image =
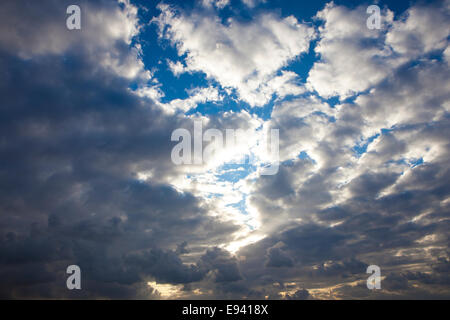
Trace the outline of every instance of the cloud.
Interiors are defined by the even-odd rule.
[[[139,27],[137,15],[137,8],[131,5],[128,0],[120,0],[121,7],[110,1],[84,2],[78,3],[81,8],[82,23],[81,30],[68,30],[65,25],[66,9],[71,3],[67,1],[47,1],[44,6],[33,1],[22,1],[20,6],[16,1],[7,1],[4,4],[1,16],[1,24],[0,45],[10,53],[17,54],[21,57],[27,59],[40,56],[69,54],[82,48],[88,54],[85,58],[89,58],[98,65],[128,79],[139,78],[147,81],[152,74],[144,69],[144,65],[140,58],[141,50],[140,46],[136,45],[129,49],[132,39],[139,33]]]
[[[225,282],[232,282],[237,281],[242,279],[236,258],[232,257],[229,252],[216,247],[207,251],[201,258],[200,263],[200,268],[212,271],[214,280],[215,281],[220,283]]]
[[[161,103],[162,108],[171,112],[178,111],[180,110],[185,112],[190,110],[196,108],[199,104],[209,102],[217,102],[223,100],[223,97],[216,88],[212,87],[205,88],[196,88],[188,91],[189,97],[185,99],[175,99],[165,104]]]
[[[315,63],[309,74],[308,81],[309,86],[324,97],[340,96],[345,98],[367,89],[387,76],[390,70],[398,64],[397,59],[393,58],[391,50],[384,42],[385,32],[383,31],[392,22],[393,14],[390,10],[384,10],[381,17],[382,25],[382,30],[371,30],[366,27],[366,20],[368,16],[365,11],[366,7],[361,6],[353,10],[335,4],[331,2],[321,11],[315,17],[324,23],[319,29],[320,39],[316,46],[315,51],[320,56],[320,60]]]
[[[268,259],[265,265],[267,267],[273,267],[277,268],[284,267],[292,267],[294,264],[292,260],[282,249],[279,244],[277,244],[267,250],[267,257]],[[282,245],[284,244],[280,243],[282,247]]]
[[[40,51],[31,45],[27,47],[29,56],[23,57],[20,48],[1,46],[0,63],[5,72],[0,83],[0,92],[3,97],[1,133],[9,138],[1,144],[2,160],[0,166],[1,212],[0,244],[2,272],[2,280],[1,296],[12,298],[55,297],[114,298],[159,297],[145,282],[146,279],[178,283],[192,282],[201,278],[202,273],[185,265],[172,250],[186,240],[195,253],[200,243],[207,240],[210,245],[220,245],[240,227],[207,214],[208,205],[188,192],[178,192],[169,183],[170,177],[178,176],[178,170],[170,161],[170,132],[179,127],[185,126],[183,117],[165,114],[151,99],[139,97],[129,89],[129,79],[105,66],[98,68],[99,58],[96,38],[92,35],[80,45],[74,45],[69,52],[56,50]],[[69,264],[81,265],[85,291],[79,293],[69,292],[64,286],[66,277],[65,270]],[[125,50],[126,38],[116,37],[108,48],[123,47],[118,60],[126,59],[130,49]],[[151,177],[144,182],[138,179],[138,172],[152,172]],[[33,21],[25,19],[24,29],[34,30]],[[47,13],[52,18],[53,10]]]
[[[381,73],[378,80],[367,84],[368,91],[361,93],[354,101],[331,106],[313,94],[275,104],[269,126],[280,128],[280,153],[284,161],[277,176],[266,177],[250,182],[250,202],[258,212],[261,220],[260,232],[267,236],[257,243],[243,248],[235,254],[245,256],[240,268],[246,277],[251,273],[253,286],[263,285],[266,278],[295,283],[295,288],[308,288],[313,296],[322,298],[363,297],[391,298],[396,296],[419,297],[445,296],[448,292],[445,282],[431,286],[418,282],[416,288],[402,280],[394,280],[401,272],[417,270],[438,276],[431,261],[446,261],[446,223],[444,218],[449,196],[447,184],[448,164],[448,70],[443,45],[439,42],[436,60],[424,58],[391,66],[387,73]],[[340,45],[340,34],[367,32],[357,29],[358,19],[338,19],[343,12],[352,14],[348,9],[330,5],[323,11],[331,22],[336,18],[336,28],[330,28],[329,32],[336,32],[331,39]],[[365,286],[365,268],[372,263],[394,272],[392,276],[386,278],[386,290],[372,296]],[[260,257],[273,250],[274,254],[296,262],[294,270],[282,274],[274,270],[268,275],[258,271],[257,265],[268,261]],[[324,74],[330,76],[334,61],[324,59],[315,63],[324,65]],[[402,61],[418,57],[411,49]],[[355,55],[365,51],[366,47],[355,47]],[[282,248],[271,249],[280,241],[284,244]],[[357,286],[341,284],[356,282],[361,284]],[[388,56],[383,63],[390,64]],[[320,287],[325,291],[311,290]],[[323,289],[324,280],[328,287]],[[345,74],[354,80],[354,76]],[[352,87],[346,84],[346,90]]]
[[[182,283],[186,283],[198,281],[202,279],[204,275],[196,266],[188,266],[184,264],[174,251],[165,251],[158,249],[152,249],[149,251],[137,254],[132,254],[126,257],[125,260],[126,265],[131,265],[135,268],[133,271],[139,274],[150,275],[154,277],[158,282],[175,284]]]
[[[159,27],[160,37],[167,39],[177,48],[179,56],[186,55],[184,71],[193,72],[203,72],[209,78],[215,79],[225,88],[232,88],[237,90],[240,98],[253,106],[266,104],[274,93],[279,93],[283,96],[287,94],[282,87],[292,81],[292,74],[276,75],[280,69],[309,49],[309,42],[314,36],[314,30],[298,21],[294,16],[280,18],[273,14],[263,14],[256,17],[253,21],[246,23],[236,21],[230,18],[225,25],[215,16],[203,16],[198,13],[177,12],[174,8],[168,5],[162,4],[157,7],[162,11],[160,15],[153,20]],[[301,89],[297,86],[288,90],[288,93],[298,93]]]
[[[158,35],[176,47],[178,56],[160,57],[174,74],[204,72],[208,82],[189,84],[188,98],[162,102],[164,77],[147,84],[150,66],[144,65],[145,44],[138,41],[137,35],[144,30],[136,7],[125,1],[81,3],[85,21],[82,31],[73,33],[65,30],[65,3],[51,1],[42,6],[30,1],[23,11],[17,2],[7,1],[0,22],[0,92],[1,96],[0,143],[0,296],[6,298],[160,298],[264,299],[377,298],[449,298],[448,212],[450,207],[449,98],[448,28],[437,28],[448,20],[448,2],[410,7],[403,16],[394,19],[393,12],[383,8],[383,30],[366,30],[364,7],[350,9],[330,3],[316,15],[322,23],[315,51],[319,53],[304,87],[295,72],[286,67],[308,50],[315,31],[292,16],[284,17],[262,11],[245,23],[237,18],[222,22],[215,10],[178,11],[163,4],[155,20]],[[250,129],[249,134],[204,165],[179,167],[172,164],[170,134],[179,127],[192,131],[194,120],[202,120],[203,129]],[[252,153],[260,164],[265,153],[256,147],[263,131],[273,128],[280,129],[280,167],[277,176],[261,176],[247,167],[225,166],[243,154]],[[224,93],[235,90],[237,102],[260,106],[273,101],[273,112],[264,119],[254,110],[185,114],[202,103],[222,101]],[[66,269],[71,263],[81,266],[84,290],[72,293],[65,289]],[[383,290],[375,292],[366,289],[367,265],[381,266]],[[17,26],[12,33],[6,32],[9,22]],[[326,100],[337,94],[341,102]],[[220,8],[224,1],[207,3]]]
[[[206,8],[210,8],[214,7],[218,9],[222,9],[230,4],[230,0],[203,0],[201,1],[202,5]]]

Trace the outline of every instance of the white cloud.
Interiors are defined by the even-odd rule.
[[[185,62],[186,66],[185,71],[205,73],[208,78],[214,78],[225,88],[232,88],[236,89],[241,99],[252,105],[262,105],[268,102],[274,93],[283,92],[279,80],[292,80],[291,74],[286,74],[277,80],[273,81],[279,70],[308,49],[310,40],[314,37],[314,30],[306,25],[299,23],[295,17],[291,16],[282,19],[272,14],[262,14],[250,22],[244,23],[230,19],[223,25],[217,16],[202,16],[195,13],[189,14],[177,14],[175,10],[167,5],[159,5],[161,13],[154,21],[160,26],[160,36],[168,39],[177,47],[179,56],[186,55]],[[292,90],[292,85],[290,92],[297,92],[301,89]]]
[[[54,8],[33,16],[32,11],[39,11],[39,3],[30,3],[21,10],[20,14],[16,12],[19,8],[11,2],[6,2],[4,10],[0,14],[0,45],[17,54],[24,59],[30,59],[44,55],[58,55],[79,50],[84,50],[89,58],[97,62],[99,66],[129,79],[136,78],[147,80],[151,77],[151,73],[146,70],[140,57],[141,49],[139,45],[131,46],[132,39],[138,34],[140,28],[137,15],[138,9],[127,0],[119,0],[100,7],[96,3],[88,2],[80,2],[81,12],[81,30],[68,30],[65,25],[64,14],[61,18],[61,3],[55,4]],[[32,31],[27,26],[30,21],[34,21],[35,27]]]
[[[169,68],[175,76],[178,76],[183,73],[187,71],[184,70],[186,69],[184,65],[179,61],[175,62],[168,60],[167,63]]]
[[[382,10],[381,15],[382,26],[381,30],[371,30],[366,27],[366,20],[368,16],[365,11],[366,7],[361,6],[353,10],[330,3],[315,16],[320,20],[324,20],[324,26],[320,28],[320,40],[315,50],[320,56],[320,60],[314,64],[308,79],[308,84],[311,89],[315,90],[322,96],[328,98],[334,96],[338,96],[344,99],[364,91],[370,88],[392,74],[392,70],[409,61],[434,50],[445,49],[447,45],[447,38],[450,33],[448,22],[450,2],[448,0],[439,5],[423,7],[418,6],[408,9],[406,16],[394,21],[393,12],[388,9]]]
[[[450,28],[448,21],[450,14],[450,1],[447,0],[442,2],[442,5],[436,6],[426,6],[428,7],[419,6],[413,7],[408,10],[405,18],[394,22],[392,29],[388,33],[386,37],[386,43],[390,45],[395,51],[403,55],[413,58],[425,53],[432,51],[446,48],[447,44],[447,38],[450,33]]]
[[[163,104],[165,109],[180,110],[185,112],[191,109],[196,108],[199,103],[212,102],[217,102],[222,100],[224,98],[219,93],[218,89],[213,87],[209,87],[205,88],[196,88],[189,91],[189,97],[185,99],[175,99],[171,101],[167,104]]]
[[[338,95],[344,98],[365,90],[374,84],[385,78],[391,69],[397,62],[390,59],[391,51],[383,42],[383,30],[369,30],[366,26],[367,15],[364,6],[353,10],[330,3],[315,16],[324,22],[324,26],[319,29],[321,38],[315,50],[320,56],[320,61],[315,63],[309,75],[308,82],[310,88],[315,90],[322,96],[327,98]],[[387,10],[382,14],[383,28],[392,21],[393,13]]]

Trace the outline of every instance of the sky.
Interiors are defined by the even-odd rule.
[[[450,1],[372,1],[196,0],[185,1],[101,0],[2,0],[0,18],[0,299],[450,299],[449,213],[450,209],[450,48]],[[174,162],[173,154],[179,140],[173,138],[174,132],[187,132],[196,145],[196,123],[206,132],[244,131],[233,143],[225,143],[200,164]],[[81,290],[68,290],[66,268],[76,264],[81,269]],[[81,9],[81,28],[69,30],[67,7],[76,3]],[[369,290],[367,267],[375,265],[381,269],[381,289]],[[380,28],[369,28],[367,7],[374,4],[380,8]],[[278,132],[277,155],[268,151],[264,143],[267,133]],[[276,173],[264,174],[266,166],[276,166]],[[204,139],[202,147],[215,144]]]

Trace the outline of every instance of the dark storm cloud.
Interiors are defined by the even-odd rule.
[[[125,260],[125,264],[133,266],[137,270],[132,270],[139,274],[150,274],[154,276],[157,281],[164,283],[188,283],[198,281],[203,278],[204,274],[197,266],[186,266],[174,251],[169,251],[165,252],[156,248],[147,252],[128,255]]]
[[[376,195],[382,190],[396,181],[399,175],[395,173],[386,173],[374,174],[369,172],[359,176],[350,183],[349,188],[354,196],[357,197],[365,195]]]
[[[201,258],[200,263],[200,267],[205,270],[212,271],[213,273],[214,280],[219,283],[226,282],[232,282],[243,279],[240,273],[237,260],[233,257],[226,251],[219,248],[214,248],[207,251]]]
[[[185,126],[181,117],[164,115],[151,100],[139,98],[128,90],[129,81],[113,68],[103,68],[98,60],[104,50],[97,41],[88,26],[73,40],[65,27],[65,7],[63,2],[31,2],[22,11],[20,2],[6,2],[2,15],[11,16],[2,23],[20,22],[17,33],[8,35],[2,26],[0,53],[1,78],[0,83],[1,106],[0,185],[0,233],[1,297],[97,297],[108,298],[159,297],[144,281],[151,280],[172,283],[187,283],[200,280],[208,270],[198,270],[184,265],[178,256],[186,251],[170,251],[186,241],[194,247],[198,241],[218,242],[237,229],[234,225],[221,222],[207,215],[202,202],[191,194],[178,192],[163,181],[177,172],[170,162],[170,133],[176,128]],[[82,270],[84,291],[77,293],[65,289],[65,270],[69,264],[78,264]],[[129,50],[122,39],[112,39],[110,50],[125,60]],[[115,12],[113,2],[88,4],[91,15],[101,8],[105,12]],[[155,173],[146,183],[138,181],[136,172],[150,170]],[[41,47],[41,42],[53,36],[54,51]],[[36,25],[49,27],[55,34],[38,33]],[[230,274],[223,265],[218,279],[226,280]],[[27,37],[34,34],[37,40],[29,42]],[[14,54],[24,52],[25,59]],[[64,56],[58,54],[70,49]]]
[[[294,294],[290,295],[287,295],[286,299],[291,300],[306,300],[310,296],[309,292],[305,289],[299,289],[301,290],[297,290]]]
[[[368,265],[354,258],[352,259],[348,259],[341,261],[333,261],[320,264],[315,270],[316,275],[323,276],[328,276],[347,277],[351,275],[360,274],[367,269]]]
[[[273,267],[277,268],[282,267],[292,267],[294,264],[292,260],[289,255],[280,248],[276,246],[272,247],[267,250],[267,261],[265,265],[267,267]]]

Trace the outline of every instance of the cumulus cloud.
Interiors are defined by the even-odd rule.
[[[280,243],[272,247],[267,250],[267,257],[268,259],[266,263],[266,267],[273,267],[277,268],[282,267],[291,267],[293,266],[293,262],[289,255],[285,253],[282,249],[283,244],[281,243]]]
[[[276,257],[289,258],[295,261],[295,276],[289,272],[270,274],[271,279],[295,282],[295,288],[319,288],[326,277],[328,285],[327,291],[314,291],[313,295],[319,298],[370,297],[363,276],[367,264],[377,264],[394,272],[384,280],[389,282],[385,290],[371,297],[392,297],[397,294],[407,297],[444,297],[449,294],[444,281],[434,288],[421,282],[414,288],[401,274],[407,270],[413,271],[412,264],[429,275],[436,272],[432,266],[447,259],[445,222],[448,194],[447,180],[448,144],[448,65],[445,60],[445,38],[439,33],[428,51],[423,49],[418,53],[409,48],[397,59],[397,52],[380,60],[386,67],[376,80],[363,83],[364,88],[352,87],[342,76],[354,81],[361,80],[347,71],[358,69],[323,56],[313,67],[308,80],[323,97],[361,93],[354,101],[330,106],[314,94],[276,104],[269,125],[281,128],[280,155],[284,162],[277,176],[261,178],[251,182],[250,202],[259,213],[262,222],[259,231],[269,236],[256,244],[241,249],[237,254],[246,256],[242,271],[256,272],[254,282],[261,284],[268,275],[257,272],[256,266],[267,259],[258,258],[267,252]],[[371,35],[357,26],[361,21],[356,11],[330,4],[318,16],[326,17],[325,27],[321,31],[318,51],[327,46],[327,32],[335,33],[329,40],[340,46],[342,38],[349,34],[356,35],[357,42]],[[430,12],[445,12],[442,7],[410,8],[404,18],[393,23],[403,24],[420,9]],[[315,77],[319,71],[319,65],[325,76],[337,77],[338,85],[325,81],[322,88]],[[354,46],[355,57],[366,52],[366,46]],[[436,59],[418,58],[432,51],[442,57]],[[384,48],[387,40],[384,36],[376,36]],[[335,67],[349,68],[332,75]],[[352,57],[352,54],[341,54],[337,59]],[[336,23],[327,31],[327,23]],[[340,284],[358,282],[358,286]],[[333,91],[342,84],[343,91]],[[396,27],[387,32],[396,33]],[[282,241],[282,250],[276,244]],[[368,67],[376,69],[370,62]]]
[[[309,74],[308,84],[323,97],[339,96],[344,99],[350,96],[363,92],[384,79],[390,74],[391,70],[411,60],[435,50],[441,50],[447,48],[447,38],[450,30],[443,21],[448,21],[449,17],[448,1],[428,6],[416,6],[408,9],[404,15],[395,20],[393,12],[386,8],[381,11],[381,30],[366,28],[366,20],[368,16],[365,12],[366,7],[360,6],[354,10],[330,3],[315,17],[324,23],[319,29],[320,33],[320,39],[315,50],[320,57],[320,61],[316,62]]]
[[[179,56],[186,55],[184,71],[193,72],[203,72],[208,78],[212,78],[219,82],[224,88],[232,88],[238,91],[240,98],[252,105],[263,105],[268,102],[274,93],[288,94],[280,87],[288,84],[292,78],[292,74],[277,75],[277,72],[289,62],[308,51],[310,41],[314,35],[314,30],[306,25],[301,23],[293,16],[281,18],[273,14],[261,14],[252,21],[246,23],[230,19],[224,25],[218,17],[213,15],[203,16],[196,12],[190,13],[180,12],[168,5],[162,3],[159,7],[161,14],[153,21],[159,26],[160,36],[168,40],[177,48]],[[287,93],[297,93],[301,88],[294,88]]]
[[[450,28],[447,24],[450,14],[450,1],[443,1],[440,3],[436,3],[429,6],[423,6],[419,5],[411,8],[406,12],[404,17],[394,22],[392,28],[386,35],[386,43],[392,47],[395,52],[411,57],[415,57],[437,50],[441,50],[447,48],[447,38],[450,32]]]
[[[151,76],[150,72],[144,69],[144,65],[140,58],[141,49],[138,44],[129,49],[133,37],[137,35],[140,27],[137,16],[137,8],[131,5],[128,0],[122,0],[122,8],[110,1],[80,2],[82,21],[81,30],[72,31],[65,28],[66,9],[71,3],[67,1],[46,1],[46,5],[42,5],[33,1],[21,1],[21,6],[15,1],[7,1],[3,4],[4,8],[1,14],[1,28],[0,43],[4,49],[17,54],[22,58],[29,59],[37,56],[70,54],[82,47],[89,53],[87,57],[100,66],[127,78],[141,78],[147,81]]]

